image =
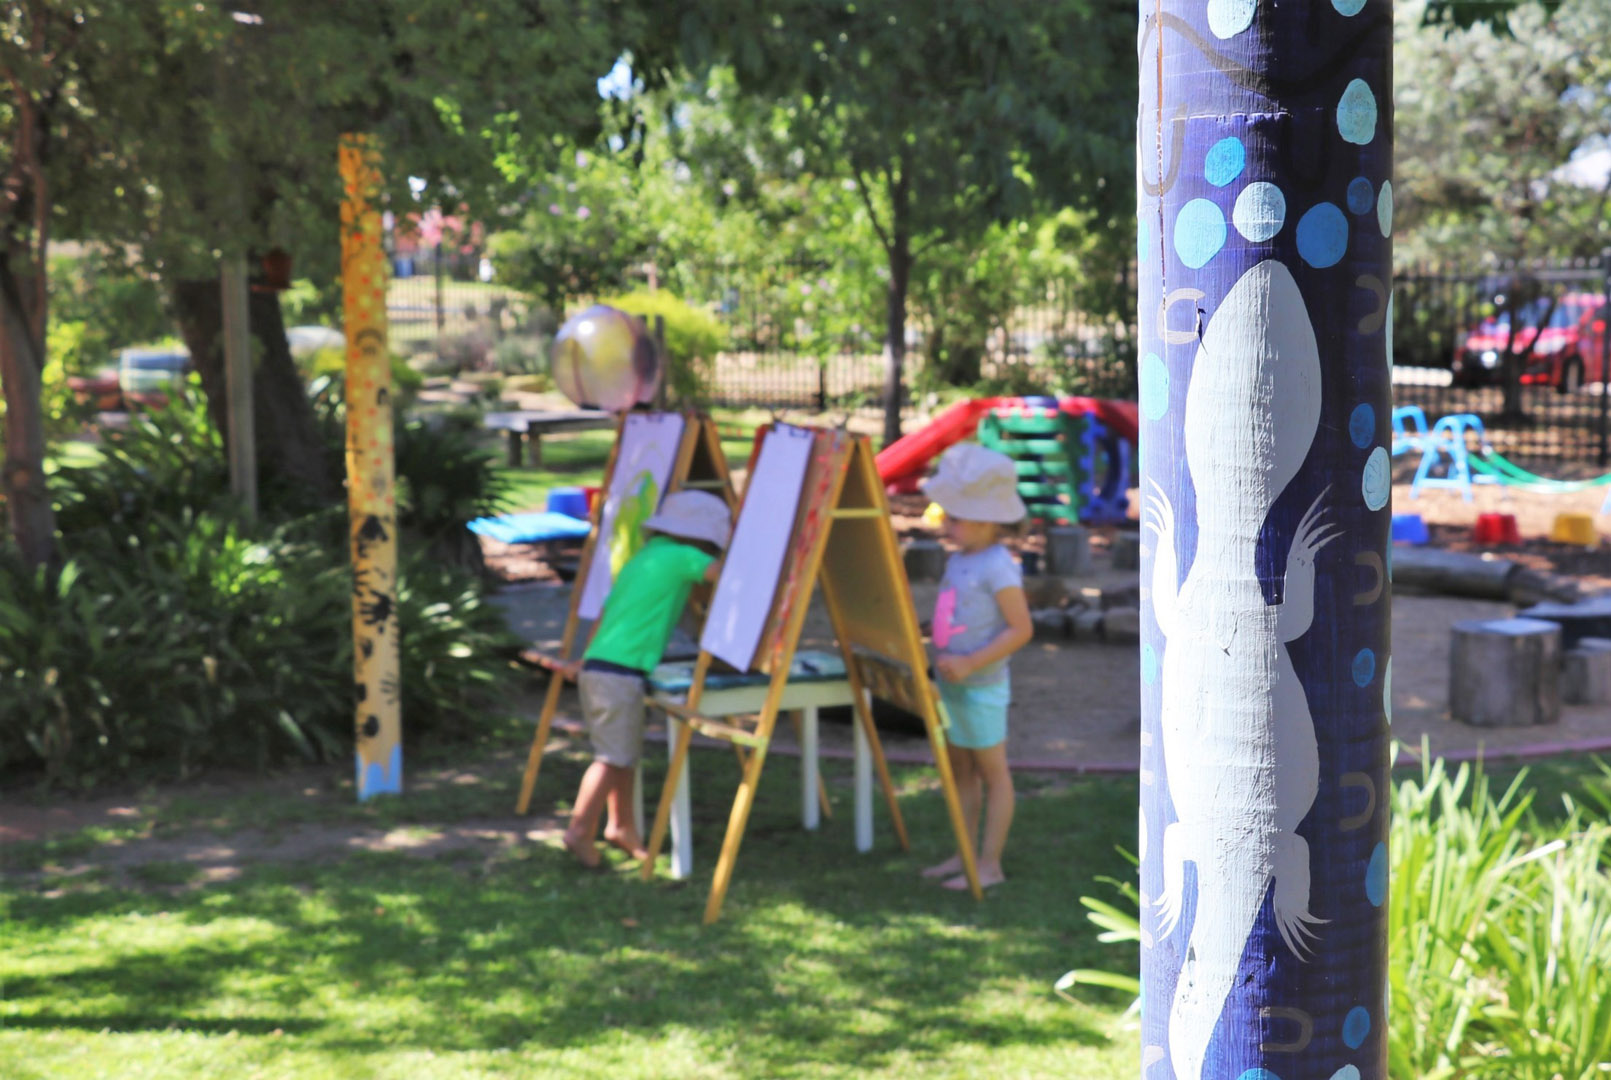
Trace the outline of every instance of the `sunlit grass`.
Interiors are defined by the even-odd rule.
[[[1053,995],[1050,984],[1067,967],[1131,964],[1129,951],[1097,945],[1072,897],[1126,866],[1112,846],[1133,827],[1135,783],[1086,781],[1023,798],[1008,865],[1011,880],[981,903],[920,883],[916,869],[946,850],[944,809],[920,769],[903,776],[922,792],[902,800],[916,850],[899,853],[882,824],[875,853],[855,855],[843,768],[829,766],[840,812],[816,835],[798,828],[798,773],[782,758],[767,773],[722,922],[704,929],[699,919],[735,776],[728,755],[700,753],[694,760],[697,872],[693,882],[642,884],[618,862],[611,874],[580,873],[560,851],[530,843],[496,859],[357,854],[313,862],[259,863],[230,883],[203,888],[161,863],[135,886],[97,881],[47,897],[60,882],[9,877],[0,907],[0,1076],[523,1077],[1132,1076],[1137,1038],[1121,1019],[1123,996],[1099,993],[1072,1006]],[[507,815],[517,777],[513,768],[481,785],[423,793],[367,813],[444,825],[476,815]],[[245,791],[151,811],[143,826],[162,835],[199,821],[272,823],[277,804]],[[580,762],[557,758],[543,771],[539,812],[573,793]]]

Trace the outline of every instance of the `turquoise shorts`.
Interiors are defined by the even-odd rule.
[[[940,696],[950,718],[949,740],[952,745],[968,749],[986,749],[1004,742],[1007,734],[1007,715],[1011,697],[1009,680],[1003,679],[999,682],[978,686],[938,681]]]

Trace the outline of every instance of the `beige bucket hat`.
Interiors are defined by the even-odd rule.
[[[935,474],[924,483],[923,490],[948,516],[959,519],[1012,525],[1026,518],[1027,510],[1017,491],[1016,466],[1006,455],[973,443],[961,443],[947,450],[941,458]]]
[[[725,501],[716,495],[701,491],[679,491],[666,496],[659,510],[644,523],[645,528],[683,539],[708,542],[725,551],[731,535],[731,513]]]

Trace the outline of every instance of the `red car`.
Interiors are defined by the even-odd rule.
[[[1452,364],[1455,385],[1479,385],[1501,381],[1503,358],[1508,348],[1522,355],[1522,383],[1553,386],[1561,393],[1575,392],[1587,382],[1604,382],[1603,352],[1608,312],[1605,296],[1587,293],[1567,293],[1554,304],[1542,298],[1522,306],[1517,314],[1518,327],[1511,341],[1510,311],[1485,320],[1466,337]],[[1547,324],[1539,328],[1547,313]]]

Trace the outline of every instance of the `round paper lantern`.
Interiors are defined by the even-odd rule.
[[[551,369],[557,388],[578,405],[620,412],[654,400],[662,374],[656,345],[639,319],[608,305],[595,305],[568,319],[554,339]]]

